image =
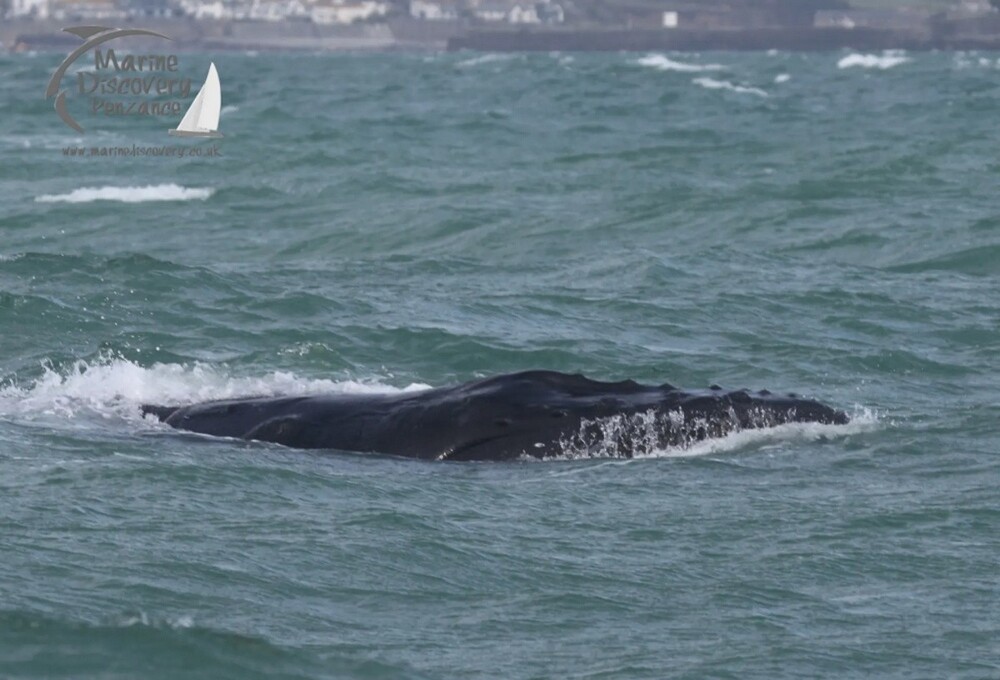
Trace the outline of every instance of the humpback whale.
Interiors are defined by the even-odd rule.
[[[379,453],[428,460],[471,461],[504,461],[527,457],[631,457],[747,429],[768,427],[793,422],[847,424],[848,418],[844,412],[794,394],[779,395],[745,390],[726,391],[714,385],[707,390],[683,391],[668,384],[649,386],[632,381],[600,382],[585,377],[549,371],[527,371],[468,382],[455,386],[388,394],[332,394],[234,399],[179,406],[142,405],[141,411],[177,429],[217,436],[276,443],[295,448]]]

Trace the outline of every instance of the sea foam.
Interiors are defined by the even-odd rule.
[[[460,61],[456,65],[460,67],[470,67],[499,62],[509,61],[515,58],[516,55],[499,53],[488,53]]]
[[[129,203],[137,203],[159,201],[207,200],[215,191],[210,188],[190,188],[172,184],[142,186],[118,187],[112,186],[79,188],[67,194],[41,195],[35,198],[36,203],[87,203],[97,201],[107,201]]]
[[[718,80],[706,77],[694,79],[692,82],[706,89],[717,90],[725,90],[743,94],[751,94],[762,97],[769,97],[768,93],[762,89],[745,86],[736,85],[727,81]]]
[[[299,395],[322,393],[384,393],[426,389],[428,385],[414,384],[399,389],[383,383],[378,379],[356,380],[307,379],[285,371],[277,371],[253,377],[235,375],[222,368],[201,363],[183,364],[154,364],[146,368],[126,359],[106,357],[92,362],[78,361],[58,371],[46,365],[41,376],[27,383],[8,383],[0,387],[0,415],[31,418],[54,415],[69,418],[92,416],[140,420],[139,406],[146,403],[165,404],[185,404],[209,400],[253,396]]]
[[[844,57],[839,60],[838,65],[838,69],[857,68],[886,70],[911,61],[902,52],[896,51],[886,51],[881,55],[853,53]]]
[[[665,56],[660,54],[650,54],[640,58],[635,62],[639,65],[649,67],[657,70],[690,73],[716,71],[724,70],[725,66],[718,64],[691,64],[672,60]]]

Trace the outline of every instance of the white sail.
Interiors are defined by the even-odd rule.
[[[206,80],[176,129],[170,130],[171,134],[183,136],[222,136],[217,132],[221,109],[221,86],[214,62],[210,64]]]

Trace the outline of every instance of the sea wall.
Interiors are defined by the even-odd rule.
[[[613,30],[603,29],[581,30],[474,30],[450,39],[447,47],[452,50],[465,49],[492,51],[656,51],[751,50],[826,51],[847,48],[866,50],[909,49],[927,49],[946,46],[929,32],[906,32],[872,29],[803,28],[795,29],[764,28],[741,30],[653,30],[649,29]]]
[[[393,48],[398,44],[389,26],[384,23],[342,25],[317,25],[310,22],[263,22],[197,21],[185,18],[172,19],[156,19],[108,22],[115,27],[141,27],[169,36],[176,50],[217,49],[254,50],[297,50],[320,51],[353,50],[381,50]],[[0,24],[0,41],[8,49],[54,50],[61,51],[71,49],[80,43],[79,39],[62,31],[73,22],[45,20],[41,21],[6,21]],[[131,46],[144,46],[150,42],[142,39],[128,39]],[[440,47],[444,48],[445,40],[440,39]]]
[[[654,51],[750,50],[827,51],[847,48],[865,50],[910,49],[1000,49],[1000,16],[931,25],[925,30],[886,30],[867,28],[757,28],[718,30],[699,29],[589,28],[475,28],[457,21],[419,21],[401,16],[382,23],[343,25],[317,25],[310,22],[263,22],[197,21],[186,18],[115,21],[115,26],[139,26],[170,36],[175,50],[300,50],[317,51],[415,49],[505,51]],[[22,49],[66,51],[79,44],[79,39],[62,31],[68,21],[5,21],[0,24],[0,42],[8,49]],[[142,40],[133,40],[132,46],[142,47]]]

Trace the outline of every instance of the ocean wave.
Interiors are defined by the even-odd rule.
[[[67,137],[56,135],[28,135],[14,134],[0,136],[0,145],[13,148],[36,148],[49,150],[62,149],[68,146],[81,146],[85,143],[83,137]]]
[[[661,54],[650,54],[640,58],[635,62],[639,65],[648,67],[663,71],[669,71],[687,73],[693,73],[725,70],[725,66],[718,64],[693,64],[675,61]]]
[[[221,116],[226,114],[235,113],[239,111],[239,105],[223,105],[220,111]]]
[[[940,254],[936,254],[913,261],[898,264],[886,267],[886,271],[901,273],[920,273],[932,271],[949,271],[968,275],[985,276],[996,276],[1000,270],[1000,244],[996,245],[981,245]]]
[[[307,379],[290,372],[278,371],[256,377],[232,375],[223,368],[205,364],[155,364],[147,368],[126,359],[105,357],[92,362],[80,360],[59,371],[45,365],[42,376],[23,385],[15,382],[0,387],[0,415],[29,417],[53,415],[69,418],[88,415],[140,421],[139,406],[146,403],[181,404],[210,400],[252,396],[301,395],[320,393],[384,393],[428,389],[428,385],[412,384],[403,388],[392,387],[375,378],[368,380],[351,380]]]
[[[785,83],[791,80],[791,74],[780,74],[774,78],[774,83],[779,84]]]
[[[852,53],[840,59],[837,65],[839,69],[858,68],[886,70],[911,61],[903,52],[897,51],[886,51],[881,55]]]
[[[458,62],[456,66],[463,67],[469,67],[498,62],[513,60],[516,55],[499,53],[489,53],[474,57]]]
[[[954,58],[953,62],[955,67],[959,69],[965,69],[977,65],[982,68],[1000,68],[1000,59],[995,60],[984,57],[979,57],[975,62],[968,56],[964,53],[958,53]]]
[[[97,201],[108,201],[128,203],[136,203],[156,201],[183,201],[208,199],[215,191],[210,188],[190,188],[172,184],[122,187],[109,186],[101,187],[89,187],[77,189],[67,194],[41,195],[36,197],[35,201],[41,203],[87,203]]]
[[[307,653],[257,635],[198,625],[191,615],[157,616],[138,611],[96,617],[78,618],[59,613],[43,613],[22,609],[0,609],[0,628],[3,632],[5,645],[9,648],[26,650],[20,663],[13,666],[27,669],[38,665],[40,656],[30,650],[46,648],[44,667],[73,670],[66,677],[108,677],[108,668],[118,667],[117,677],[150,677],[149,668],[154,667],[160,672],[151,677],[177,677],[189,675],[192,667],[197,667],[202,677],[229,677],[252,678],[281,677],[357,677],[361,662],[342,657],[320,661]],[[133,674],[120,669],[135,669]],[[79,652],[82,648],[88,651],[83,656]]]
[[[706,89],[715,90],[725,90],[743,94],[751,94],[762,97],[769,97],[768,93],[762,89],[745,86],[736,85],[727,81],[716,80],[708,77],[695,78],[692,82]]]

